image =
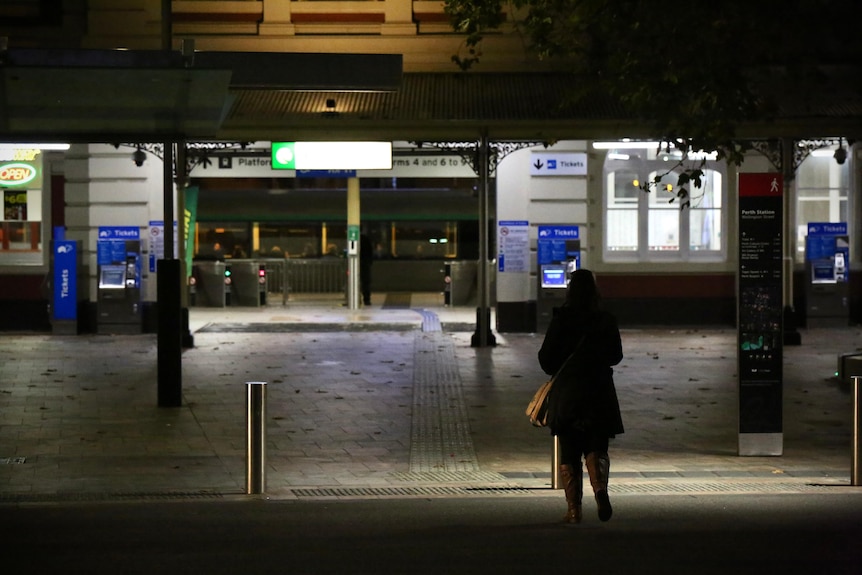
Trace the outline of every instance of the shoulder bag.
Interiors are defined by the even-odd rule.
[[[549,398],[553,385],[557,378],[563,371],[580,347],[584,338],[582,337],[575,349],[567,358],[553,376],[547,381],[540,386],[527,406],[526,413],[532,425],[536,427],[543,427],[547,426],[548,420],[548,414]]]

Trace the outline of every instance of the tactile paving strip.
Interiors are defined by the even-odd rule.
[[[514,483],[501,474],[495,472],[477,471],[444,472],[410,472],[406,473],[394,472],[389,475],[393,480],[409,482],[446,483],[470,482],[503,483],[510,484]]]
[[[413,412],[410,457],[410,471],[416,473],[454,471],[479,471],[477,459],[469,430],[466,405],[464,400],[452,341],[440,331],[418,333],[415,338],[413,394]]]
[[[416,309],[414,310],[422,316],[422,331],[427,332],[437,332],[442,331],[442,325],[436,313],[422,309]]]

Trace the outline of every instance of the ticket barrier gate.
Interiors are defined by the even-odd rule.
[[[264,267],[255,261],[231,261],[226,264],[225,279],[225,284],[228,291],[227,306],[258,307],[266,304],[266,275]]]
[[[190,281],[194,288],[194,305],[200,307],[225,307],[227,302],[226,279],[226,267],[224,262],[216,261],[203,261],[194,263],[192,277]]]

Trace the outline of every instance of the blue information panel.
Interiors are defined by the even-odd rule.
[[[54,241],[53,311],[54,319],[61,320],[77,320],[77,262],[78,256],[77,243],[73,241]]]
[[[126,261],[127,253],[125,241],[130,240],[140,240],[140,228],[132,226],[119,226],[117,227],[100,227],[98,232],[97,253],[97,263],[100,265],[108,265],[118,263],[123,263]]]
[[[554,264],[574,260],[578,261],[579,268],[580,250],[579,226],[569,225],[538,226],[537,253],[537,262],[540,266],[544,264]]]

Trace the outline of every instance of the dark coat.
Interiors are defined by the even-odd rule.
[[[568,356],[577,348],[576,353],[555,382],[549,400],[549,427],[554,434],[572,427],[587,427],[611,437],[624,432],[620,409],[614,384],[612,367],[620,362],[623,356],[620,334],[615,317],[606,311],[583,311],[564,306],[554,309],[554,313],[538,355],[540,365],[545,373],[552,375],[562,366]]]

